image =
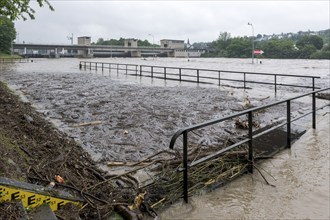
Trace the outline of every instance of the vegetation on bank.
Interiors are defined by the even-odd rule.
[[[330,59],[330,33],[330,29],[327,37],[325,38],[315,35],[303,35],[298,38],[284,38],[274,37],[270,39],[263,40],[261,36],[253,41],[255,49],[264,51],[263,55],[256,55],[260,58],[272,58],[295,59]],[[252,45],[252,37],[231,37],[229,33],[224,32],[219,35],[218,39],[208,44],[204,57],[217,57],[240,58],[246,58],[251,57]]]
[[[14,24],[11,20],[4,16],[0,16],[0,55],[1,53],[6,54],[10,54],[11,48],[11,43],[15,40],[16,36],[16,31],[14,25]]]
[[[0,51],[0,58],[21,58],[23,57],[15,54],[16,55],[14,55],[2,53]]]

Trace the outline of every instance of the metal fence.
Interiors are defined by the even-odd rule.
[[[319,88],[315,86],[315,79],[321,78],[317,76],[304,76],[300,75],[280,74],[238,71],[214,70],[209,69],[189,68],[170,67],[158,66],[140,65],[140,69],[139,74],[146,77],[157,78],[168,80],[174,80],[182,82],[189,82],[209,84],[215,84],[221,86],[223,81],[234,82],[240,82],[242,88],[246,89],[248,83],[252,84],[256,84],[269,85],[274,86],[274,90],[276,94],[279,86],[295,87],[300,88],[311,88],[312,90],[319,89]],[[306,85],[291,84],[285,83],[278,83],[279,77],[286,78],[306,78],[311,79],[310,84]],[[250,76],[267,76],[267,81],[256,81],[247,78]]]
[[[7,57],[9,58],[0,58],[0,63],[26,63],[30,61],[29,59],[25,58],[11,58]]]
[[[226,85],[222,82],[233,82],[240,83],[240,88],[248,89],[248,84],[270,85],[274,87],[275,95],[280,86],[313,89],[311,90],[319,89],[315,84],[315,79],[321,78],[317,76],[311,76],[287,74],[281,74],[238,71],[216,70],[209,69],[189,68],[159,66],[143,65],[125,64],[113,63],[93,62],[81,61],[79,65],[80,69],[99,70],[99,69],[103,71],[107,69],[111,72],[112,71],[117,73],[123,73],[127,75],[131,75],[144,77],[148,77],[160,79],[204,84],[214,84],[219,86]],[[286,81],[292,81],[292,79],[298,80],[303,78],[310,79],[310,82],[303,82],[307,84],[296,84],[286,83]],[[257,76],[265,78],[258,81],[252,79]]]
[[[105,70],[109,70],[110,74],[112,72],[119,74],[117,73],[123,73],[127,75],[138,75],[138,65],[130,64],[110,63],[98,62],[94,62],[80,61],[79,66],[80,69],[97,70],[95,71],[100,70],[104,71]]]
[[[286,125],[286,131],[287,147],[291,147],[291,123],[304,117],[312,113],[312,126],[315,130],[316,126],[316,111],[330,105],[328,102],[328,104],[318,108],[316,108],[316,94],[323,91],[330,90],[330,86],[329,88],[322,89],[311,92],[285,100],[272,103],[264,106],[252,108],[226,117],[209,121],[203,123],[180,129],[173,135],[171,139],[169,148],[173,149],[177,139],[181,136],[183,137],[183,161],[182,159],[183,169],[181,170],[183,173],[183,196],[185,201],[188,202],[188,172],[191,167],[219,156],[235,148],[247,143],[248,145],[248,160],[249,162],[248,171],[252,173],[254,160],[253,155],[254,149],[253,144],[253,140],[256,138],[266,134],[276,129]],[[226,147],[222,149],[211,155],[202,158],[192,162],[193,163],[188,164],[188,133],[200,129],[229,120],[242,115],[248,115],[248,138],[234,144]],[[253,113],[265,109],[284,103],[286,103],[286,122],[276,125],[265,130],[257,134],[253,135]],[[308,96],[312,94],[312,111],[304,114],[301,116],[291,119],[291,101],[304,97]]]

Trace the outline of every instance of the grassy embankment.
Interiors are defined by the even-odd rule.
[[[13,55],[0,52],[0,58],[23,58],[21,56],[17,55]]]

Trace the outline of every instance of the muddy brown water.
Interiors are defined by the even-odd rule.
[[[13,64],[0,64],[0,80],[4,81],[31,103],[60,129],[67,133],[84,147],[101,166],[110,161],[138,161],[142,158],[168,148],[170,138],[177,129],[234,113],[243,108],[244,97],[248,96],[254,107],[305,92],[299,89],[279,90],[277,97],[273,97],[273,88],[264,86],[255,86],[250,90],[245,91],[228,87],[209,86],[128,76],[99,71],[80,71],[78,67],[79,59],[36,59],[33,63]],[[311,142],[318,154],[313,151],[305,152],[304,157],[316,157],[317,164],[310,165],[306,162],[305,169],[309,170],[316,165],[324,174],[309,172],[308,186],[304,188],[305,172],[295,172],[295,166],[303,170],[304,163],[300,162],[298,155],[292,158],[293,149],[280,154],[275,159],[261,165],[269,172],[273,172],[271,164],[279,158],[279,178],[288,178],[301,183],[293,186],[271,188],[265,185],[256,174],[243,177],[211,194],[193,198],[189,205],[177,204],[163,214],[162,218],[175,219],[206,219],[261,218],[278,218],[317,218],[330,217],[325,207],[329,199],[329,190],[324,190],[329,184],[329,150],[323,154],[325,149]],[[264,60],[262,64],[252,65],[248,59],[189,59],[180,59],[160,58],[143,60],[139,59],[92,59],[95,61],[198,68],[310,75],[322,76],[321,80],[317,80],[317,86],[324,87],[329,85],[329,61],[292,60]],[[236,132],[233,121],[229,121],[189,137],[195,142],[212,144],[225,134],[223,127]],[[270,109],[256,118],[263,127],[275,120],[280,121],[286,117],[283,105]],[[309,109],[310,100],[306,98],[292,104],[292,115],[298,116]],[[307,204],[314,201],[313,210],[305,216],[299,214],[299,207]],[[295,193],[302,194],[314,185],[320,194],[307,193],[305,197],[294,197]],[[298,129],[305,129],[311,119],[304,119],[295,124]],[[77,126],[82,122],[102,121],[94,126]],[[294,83],[306,83],[305,79],[291,79]],[[323,126],[325,137],[328,128]],[[293,161],[299,162],[299,165],[292,165]],[[258,204],[263,204],[261,211]],[[310,141],[314,135],[309,135]],[[292,208],[296,212],[289,212]],[[183,143],[179,142],[177,148]],[[281,201],[285,202],[282,206]]]

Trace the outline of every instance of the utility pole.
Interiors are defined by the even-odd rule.
[[[248,25],[250,25],[252,29],[252,64],[254,64],[254,28],[252,24],[253,23],[248,22]]]
[[[71,45],[73,45],[73,34],[72,32],[71,36],[66,37],[69,39],[67,40],[71,40]]]

